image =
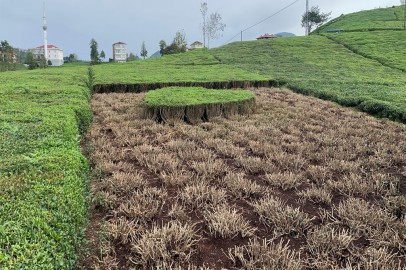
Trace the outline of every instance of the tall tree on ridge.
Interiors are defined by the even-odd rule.
[[[105,57],[105,53],[103,49],[100,54],[100,58],[101,58],[105,59],[106,55]]]
[[[309,12],[305,12],[302,16],[301,24],[305,29],[306,25],[306,18],[308,18],[308,26],[307,33],[310,34],[311,30],[314,26],[319,27],[323,24],[330,19],[330,16],[332,12],[326,13],[322,13],[320,12],[320,8],[317,6],[312,6]]]
[[[226,26],[226,24],[223,24],[221,21],[221,15],[216,12],[211,14],[208,21],[207,22],[206,28],[207,44],[209,48],[210,40],[217,39],[220,37],[222,37],[222,34],[220,34],[220,31],[224,31],[224,29]]]
[[[140,54],[143,58],[144,59],[146,58],[148,53],[145,45],[145,41],[143,41]]]
[[[94,38],[92,38],[90,44],[91,52],[90,56],[91,60],[91,65],[96,65],[101,63],[101,60],[99,56],[98,48],[98,44]]]

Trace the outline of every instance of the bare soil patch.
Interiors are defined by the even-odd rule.
[[[92,129],[87,133],[85,147],[92,163],[93,179],[91,184],[93,217],[88,230],[101,229],[97,232],[88,232],[90,254],[85,255],[82,261],[83,268],[100,269],[333,269],[403,269],[406,265],[406,195],[406,137],[404,125],[371,117],[312,97],[299,95],[285,89],[249,89],[255,93],[258,107],[255,115],[220,118],[193,126],[180,122],[169,126],[141,119],[143,94],[129,93],[95,94],[91,102],[94,115]]]

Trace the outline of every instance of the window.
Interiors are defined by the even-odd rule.
[[[115,50],[115,52],[117,55],[120,51],[121,50]]]

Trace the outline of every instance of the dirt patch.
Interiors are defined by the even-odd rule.
[[[83,145],[90,157],[93,173],[93,180],[91,186],[93,215],[87,233],[89,241],[94,246],[82,260],[84,268],[107,269],[201,269],[340,269],[349,266],[362,269],[396,269],[399,262],[404,268],[406,251],[405,188],[406,136],[404,127],[389,121],[379,122],[373,118],[312,97],[298,95],[286,89],[251,89],[256,95],[258,109],[254,115],[220,118],[194,126],[183,123],[164,125],[141,119],[143,94],[95,94],[91,102],[95,119]]]

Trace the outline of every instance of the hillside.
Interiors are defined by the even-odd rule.
[[[344,106],[357,106],[363,111],[405,121],[406,117],[406,74],[398,70],[383,66],[377,61],[360,56],[343,46],[323,36],[314,35],[306,37],[292,37],[288,39],[281,39],[245,42],[235,42],[229,45],[208,51],[222,62],[231,65],[247,70],[253,73],[257,72],[263,75],[272,75],[280,84],[285,85],[297,92],[314,95],[319,98],[332,100]]]
[[[272,192],[279,189],[277,181],[289,180],[292,173],[301,179],[293,183],[295,190],[283,191],[289,202],[301,207],[296,191],[311,188],[309,183],[302,185],[302,180],[328,174],[332,177],[316,183],[324,189],[327,183],[336,204],[344,197],[355,195],[358,201],[367,192],[364,198],[375,207],[375,199],[392,199],[396,195],[399,201],[386,201],[386,206],[377,205],[377,212],[385,216],[391,207],[396,214],[405,216],[404,197],[398,195],[405,190],[404,166],[405,160],[404,125],[387,121],[379,122],[372,118],[311,97],[301,97],[289,91],[265,88],[252,91],[257,95],[260,106],[257,114],[241,118],[221,120],[196,126],[182,124],[181,128],[159,125],[149,120],[140,120],[143,94],[139,92],[170,85],[204,86],[208,88],[248,88],[252,86],[285,86],[296,92],[328,100],[379,116],[406,123],[406,34],[401,31],[403,8],[397,7],[353,13],[336,18],[307,37],[296,37],[234,43],[210,50],[201,50],[120,64],[110,63],[92,67],[96,75],[94,87],[87,88],[88,68],[85,63],[68,64],[43,70],[7,72],[0,75],[0,269],[75,269],[79,255],[78,251],[84,240],[84,229],[88,221],[89,204],[96,204],[107,213],[115,204],[116,192],[127,191],[132,197],[137,179],[144,185],[141,175],[121,179],[119,190],[108,178],[121,176],[115,170],[140,168],[155,187],[168,187],[173,200],[180,189],[179,183],[194,185],[195,174],[201,177],[210,170],[209,166],[221,166],[201,184],[210,185],[214,182],[222,185],[214,189],[227,194],[227,204],[233,205],[235,197],[244,197],[247,201],[240,201],[251,218],[258,219],[250,205],[265,188],[265,174],[273,173],[278,176],[268,179],[274,186]],[[88,161],[81,152],[80,137],[92,124],[93,114],[98,122],[94,122],[96,142],[83,148],[84,152],[100,151],[98,158],[112,159],[90,171]],[[380,224],[373,230],[368,226],[362,239],[381,236],[378,244],[404,255],[406,243],[400,238],[386,239]],[[236,172],[248,174],[248,179],[241,177],[241,184],[260,183],[254,197],[225,180],[224,166],[230,166],[230,181]],[[89,195],[90,172],[100,186],[99,197]],[[89,104],[94,90],[98,92],[134,92],[138,94],[99,94],[93,101],[93,113]],[[322,34],[330,28],[347,30],[341,34]],[[355,192],[352,187],[353,181],[366,185]],[[134,166],[123,166],[138,159],[145,163]],[[219,241],[211,239],[207,250],[212,250]],[[314,215],[313,204],[307,202],[308,214]],[[216,162],[206,164],[202,157],[212,157]],[[293,243],[306,243],[303,231],[299,242],[292,238]],[[259,225],[262,237],[268,237],[263,225]],[[345,261],[344,257],[328,259],[336,263]],[[347,178],[367,174],[369,178]],[[341,187],[337,179],[348,179]],[[201,233],[209,231],[201,222]],[[190,192],[183,192],[185,202]],[[363,242],[354,242],[363,249]],[[385,226],[385,233],[393,235]],[[381,179],[375,177],[377,169]],[[390,173],[396,180],[386,177]],[[146,240],[154,238],[144,234]],[[172,166],[170,173],[165,166]]]
[[[312,34],[324,33],[327,29],[342,29],[348,32],[359,32],[363,31],[384,30],[399,30],[403,29],[404,6],[396,6],[393,8],[379,8],[371,10],[362,11],[341,16],[333,19],[319,28],[313,31]]]

